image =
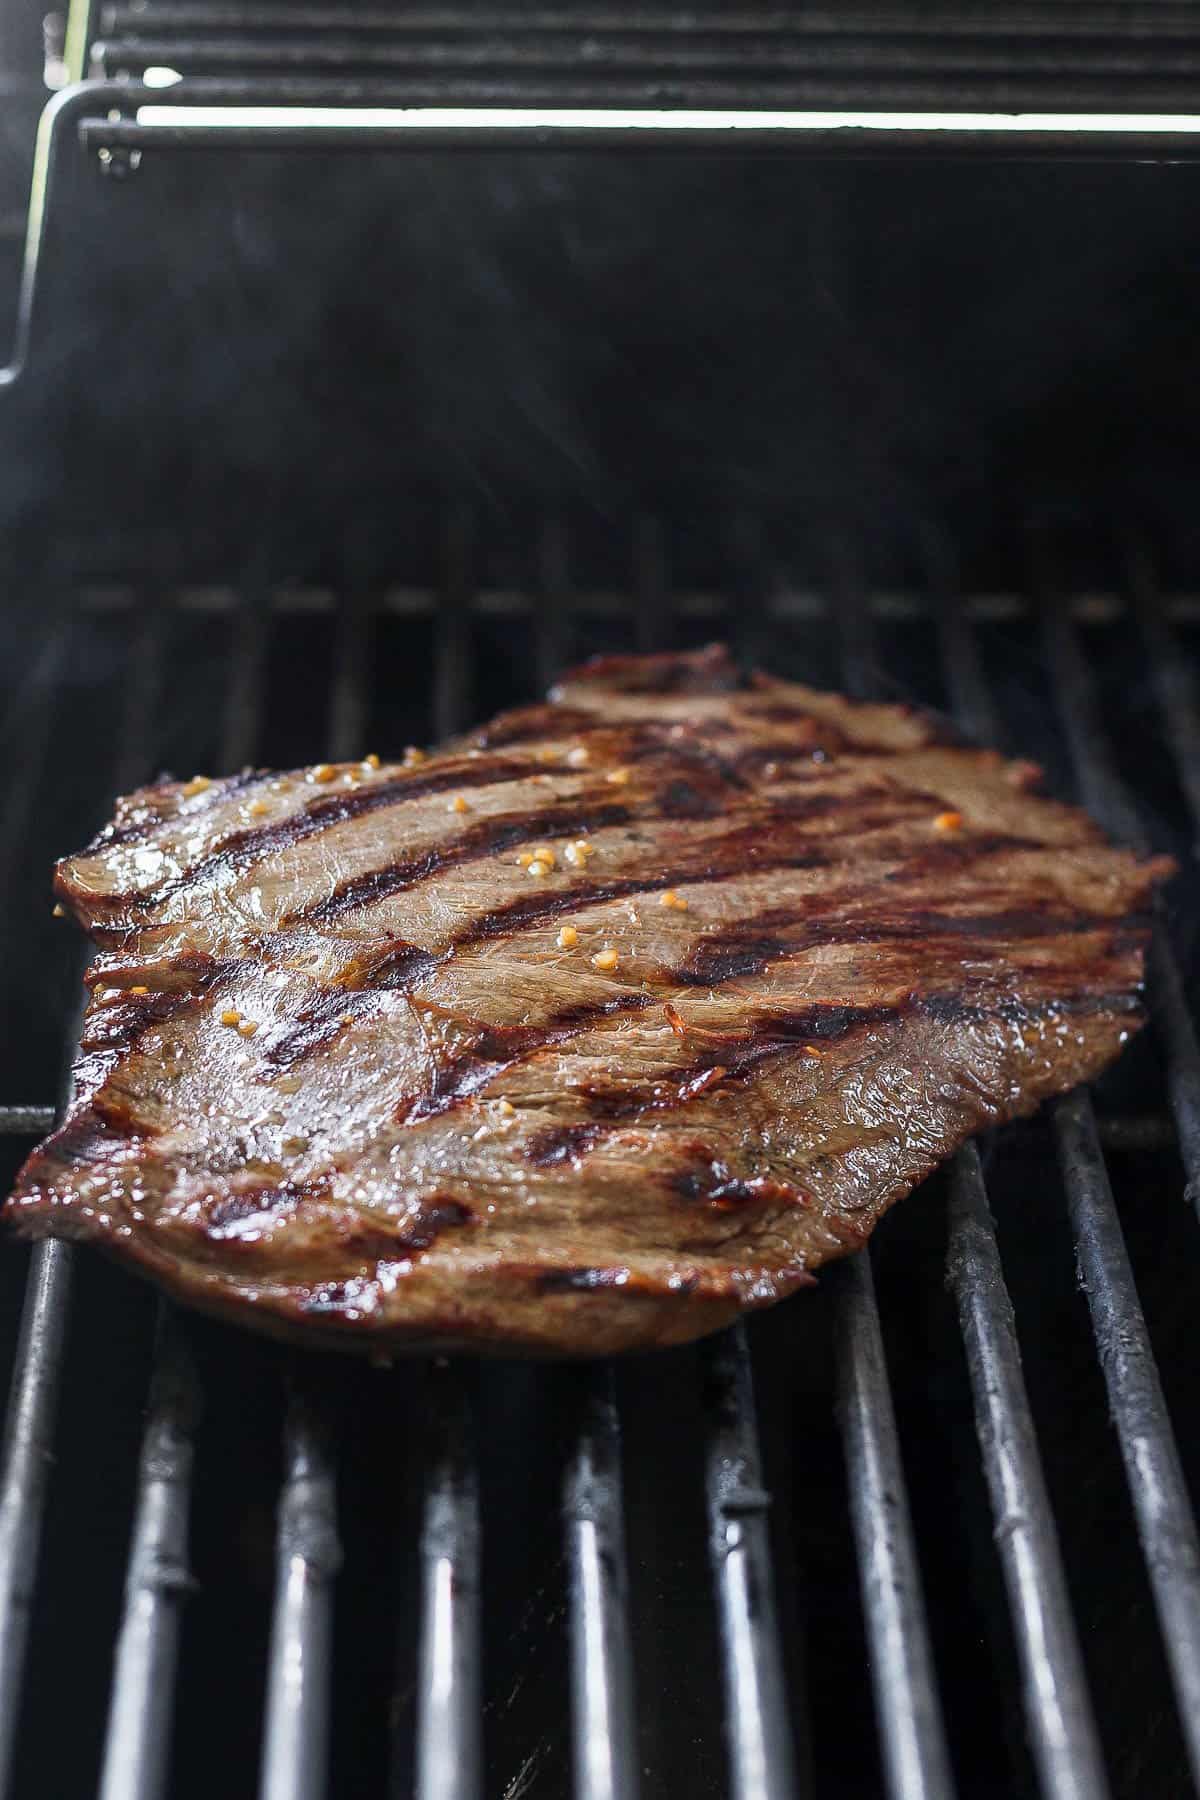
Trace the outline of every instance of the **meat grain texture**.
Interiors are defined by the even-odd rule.
[[[464,1347],[508,1352],[593,1354],[686,1341],[810,1283],[819,1264],[860,1248],[882,1213],[972,1134],[1097,1074],[1137,1028],[1151,891],[1172,865],[1112,848],[1084,814],[1038,795],[1036,769],[955,743],[937,723],[905,707],[860,704],[759,675],[743,680],[722,649],[693,654],[600,660],[570,674],[545,704],[511,713],[430,757],[155,785],[119,801],[114,823],[56,871],[57,895],[98,945],[70,1112],[23,1168],[6,1213],[24,1232],[87,1238],[140,1267],[183,1301],[279,1334],[361,1349]]]

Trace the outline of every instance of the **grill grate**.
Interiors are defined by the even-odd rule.
[[[679,1370],[696,1370],[697,1469],[703,1485],[728,1768],[706,1791],[762,1800],[818,1791],[821,1766],[795,1676],[794,1604],[778,1574],[786,1529],[771,1441],[761,1437],[755,1390],[794,1315],[832,1308],[836,1399],[886,1793],[898,1800],[951,1795],[962,1750],[943,1702],[948,1674],[927,1624],[921,1583],[937,1550],[913,1526],[901,1446],[914,1427],[889,1373],[888,1322],[866,1253],[831,1272],[819,1294],[715,1339]],[[947,1275],[961,1334],[1036,1779],[1050,1800],[1103,1800],[1108,1744],[1098,1731],[1034,1420],[980,1150],[968,1146],[949,1174]],[[505,1553],[506,1519],[488,1508],[479,1377],[453,1362],[384,1375],[371,1409],[382,1432],[392,1405],[416,1502],[417,1613],[401,1614],[392,1792],[406,1791],[408,1757],[420,1800],[469,1800],[492,1790],[484,1725],[493,1629],[485,1584]],[[584,1800],[629,1800],[639,1792],[645,1715],[656,1697],[637,1673],[657,1652],[639,1622],[661,1570],[645,1562],[644,1530],[626,1550],[626,1371],[497,1372],[498,1392],[525,1393],[566,1420],[561,1490],[574,1791]],[[1057,1104],[1052,1126],[1070,1222],[1193,1778],[1200,1782],[1200,1553],[1176,1446],[1101,1143],[1161,1142],[1159,1119],[1099,1120],[1082,1092]],[[453,508],[442,523],[440,591],[404,597],[371,579],[353,583],[337,603],[326,740],[334,756],[361,750],[372,714],[380,621],[396,615],[432,659],[429,710],[440,732],[464,724],[479,671],[480,616],[531,622],[539,673],[602,640],[710,631],[712,608],[671,604],[665,533],[655,521],[638,524],[633,602],[573,590],[568,526],[548,521],[538,543],[536,591],[495,601],[482,591],[471,515]],[[186,1641],[193,1473],[203,1467],[202,1387],[193,1320],[159,1307],[99,1788],[104,1800],[186,1790],[169,1778],[179,1657]],[[338,1509],[339,1426],[320,1358],[288,1358],[258,1792],[267,1800],[305,1800],[329,1792],[337,1575],[355,1553],[356,1519]],[[11,1784],[39,1538],[47,1511],[68,1314],[85,1269],[66,1245],[49,1243],[33,1251],[0,1479],[0,1793]],[[979,653],[979,619],[1028,612],[1024,603],[958,602],[948,561],[931,547],[929,594],[892,602],[869,593],[846,546],[833,546],[827,591],[843,685],[863,695],[891,688],[886,640],[898,612],[936,633],[949,698],[963,722],[994,738],[1001,723]],[[1115,767],[1080,630],[1113,607],[1080,602],[1040,559],[1032,604],[1077,786],[1111,825],[1140,840],[1143,828]],[[230,624],[219,759],[228,767],[259,755],[277,673],[273,595],[244,594]],[[178,610],[173,589],[134,595],[133,678],[113,737],[118,786],[148,774]],[[1131,558],[1129,580],[1192,827],[1197,827],[1195,690],[1173,655],[1177,614],[1154,594],[1147,561]],[[1179,1143],[1196,1198],[1197,1058],[1179,968],[1163,931],[1156,946],[1153,997]],[[31,683],[32,739],[46,745],[73,630],[91,615],[77,606],[48,640],[47,678]],[[734,621],[762,645],[811,612],[806,596],[765,594]],[[543,1746],[530,1744],[528,1762],[502,1770],[509,1798],[557,1790]],[[9,1135],[43,1129],[43,1108],[8,1106],[0,1124]],[[416,1725],[404,1750],[407,1668],[412,1664]],[[33,805],[24,783],[5,800],[9,816]],[[333,1757],[337,1793],[364,1792]],[[10,816],[9,857],[27,834],[21,816]],[[90,803],[101,805],[112,779],[101,773]],[[809,1640],[803,1656],[814,1667],[826,1649]],[[44,1561],[62,1548],[51,1531]],[[1116,1770],[1113,1791],[1134,1791]]]

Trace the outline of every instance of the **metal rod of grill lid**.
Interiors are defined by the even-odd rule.
[[[638,1788],[632,1657],[627,1604],[627,1578],[622,1492],[620,1427],[612,1369],[607,1364],[589,1367],[579,1375],[578,1427],[564,1482],[564,1515],[570,1615],[571,1691],[575,1792],[579,1800],[636,1800]]]
[[[773,1577],[767,1521],[770,1497],[764,1488],[749,1351],[741,1322],[703,1346],[708,1424],[705,1459],[710,1554],[717,1594],[725,1699],[726,1734],[734,1800],[791,1800],[796,1790],[789,1698],[785,1685],[773,1594]]]
[[[563,105],[562,84],[514,97],[518,103],[447,105],[414,93],[407,82],[376,106],[362,105],[361,82],[342,76],[284,76],[268,80],[200,79],[174,90],[165,102],[160,92],[127,81],[96,83],[96,99],[84,93],[73,109],[55,115],[64,136],[74,127],[87,152],[126,150],[359,153],[368,148],[405,154],[574,151],[660,155],[704,152],[875,159],[904,155],[1012,160],[1191,161],[1200,158],[1200,118],[1192,114],[985,112],[942,114],[864,109],[770,111],[740,104],[716,109],[597,105],[589,82],[579,105]]]

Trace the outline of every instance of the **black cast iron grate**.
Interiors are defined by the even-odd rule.
[[[71,1673],[71,1637],[115,1646],[74,1697],[87,1785],[109,1800],[209,1790],[215,1733],[228,1790],[276,1800],[413,1791],[423,1800],[558,1793],[599,1800],[681,1792],[766,1800],[823,1791],[921,1797],[1039,1791],[1053,1800],[1145,1791],[1186,1793],[1200,1778],[1200,1550],[1150,1329],[1137,1283],[1113,1188],[1130,1227],[1147,1184],[1172,1189],[1163,1217],[1200,1196],[1200,1059],[1165,927],[1156,940],[1151,1001],[1165,1077],[1145,1076],[1151,1112],[1100,1115],[1084,1091],[1058,1102],[1045,1124],[1002,1135],[1026,1147],[1041,1209],[1066,1209],[1128,1494],[1114,1502],[1110,1541],[1078,1552],[1073,1482],[1094,1481],[1033,1417],[1052,1409],[1057,1350],[1035,1306],[1015,1315],[1004,1273],[1023,1296],[1064,1240],[1018,1241],[1002,1149],[970,1147],[812,1296],[681,1355],[573,1372],[410,1363],[388,1373],[275,1352],[165,1307],[158,1308],[138,1469],[113,1475],[119,1526],[86,1546],[85,1564],[124,1565],[124,1589],[74,1587],[70,1618],[35,1598],[96,1525],[102,1479],[93,1456],[75,1493],[58,1417],[80,1385],[144,1384],[145,1333],[122,1360],[116,1307],[145,1318],[146,1292],[116,1276],[65,1343],[95,1261],[55,1242],[33,1251],[13,1373],[0,1493],[0,1791],[26,1790],[49,1756],[44,1671]],[[1144,832],[1098,692],[1129,633],[1143,655],[1190,837],[1200,824],[1200,713],[1182,642],[1192,615],[1156,593],[1146,557],[1129,556],[1123,593],[1089,598],[1036,554],[1028,595],[960,601],[947,557],[928,546],[928,583],[918,595],[872,596],[844,553],[820,593],[671,597],[662,531],[645,521],[635,529],[630,593],[570,594],[565,526],[546,528],[542,595],[475,586],[469,515],[457,508],[444,520],[442,588],[296,596],[123,589],[70,595],[52,619],[15,705],[25,772],[2,800],[8,908],[35,805],[54,804],[53,745],[70,726],[72,643],[100,620],[121,621],[111,768],[77,772],[93,813],[156,767],[181,623],[205,649],[193,671],[221,767],[285,750],[297,735],[336,758],[358,753],[390,708],[379,634],[400,632],[429,675],[420,703],[431,730],[452,730],[494,689],[506,635],[523,631],[507,677],[529,690],[580,649],[731,631],[784,665],[812,638],[849,692],[897,691],[896,633],[941,656],[934,683],[966,727],[1000,742],[990,634],[1014,619],[1055,707],[1059,765],[1112,830],[1141,841]],[[915,1252],[920,1292],[939,1288],[941,1254],[961,1347],[928,1339],[930,1407],[939,1406],[935,1358],[961,1357],[977,1435],[948,1425],[952,1464],[931,1478],[909,1342],[893,1400],[897,1295],[887,1271],[898,1229],[938,1213],[946,1240]],[[194,1556],[207,1498],[224,1519],[260,1477],[222,1456],[220,1409],[247,1412],[247,1444],[281,1430],[272,1593],[235,1594],[247,1566],[227,1542]],[[1110,1716],[1122,1692],[1120,1624],[1096,1618],[1088,1596],[1130,1552],[1137,1532],[1158,1631],[1142,1598],[1136,1651],[1166,1673],[1151,1716],[1132,1676],[1126,1720]],[[309,617],[332,627],[326,716],[278,724],[279,642]],[[984,1697],[1004,1745],[973,1752],[954,1647],[992,1638],[1008,1690]],[[956,1563],[932,1525],[944,1483],[946,1541],[972,1482],[990,1503],[991,1528],[966,1534],[990,1567],[955,1597]],[[189,1607],[216,1607],[215,1643],[255,1688],[236,1702],[188,1651]],[[761,1434],[754,1389],[773,1395],[782,1355],[804,1357],[827,1331],[829,1378],[792,1392]],[[548,1415],[562,1520],[556,1525],[531,1442]],[[844,1487],[814,1451],[822,1399],[839,1425]],[[530,1569],[549,1570],[561,1599],[513,1610]],[[399,1585],[370,1561],[387,1532],[378,1511],[395,1513]],[[367,1435],[400,1439],[382,1502]],[[9,1106],[0,1115],[9,1135],[44,1129],[49,1109]],[[1188,1215],[1171,1282],[1192,1289],[1195,1220]],[[857,1691],[823,1741],[822,1712],[845,1690]],[[352,1714],[339,1680],[376,1703],[369,1720]],[[1093,1369],[1086,1392],[1098,1443],[1106,1433]],[[1045,1277],[1071,1306],[1070,1267]],[[506,1695],[488,1673],[498,1658],[515,1680]],[[258,1612],[239,1666],[239,1623]],[[988,1184],[1007,1193],[998,1230]],[[1034,1359],[1027,1390],[1017,1329]],[[659,1407],[660,1455],[645,1424]],[[549,1668],[565,1649],[570,1682]]]

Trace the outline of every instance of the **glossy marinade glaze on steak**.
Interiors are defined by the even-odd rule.
[[[180,1299],[274,1332],[373,1350],[438,1345],[585,1355],[687,1340],[810,1283],[819,1264],[860,1247],[881,1214],[973,1133],[1098,1073],[1137,1027],[1151,891],[1172,865],[1112,848],[1085,815],[1037,794],[1037,769],[954,743],[932,720],[902,707],[860,704],[758,675],[743,681],[723,650],[600,660],[570,674],[545,704],[510,713],[437,754],[153,786],[120,801],[113,824],[56,872],[57,895],[99,945],[69,1115],[24,1166],[6,1215],[26,1231],[87,1238],[140,1266]]]

